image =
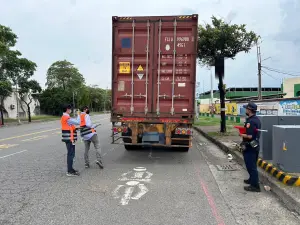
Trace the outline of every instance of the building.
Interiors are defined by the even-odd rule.
[[[24,102],[20,100],[19,96],[15,90],[14,90],[10,97],[5,98],[4,103],[3,117],[5,118],[9,118],[16,119],[17,117],[17,113],[19,110],[19,116],[20,118],[24,118],[28,116],[27,107],[27,106]],[[25,96],[25,101],[29,103],[31,99],[30,107],[30,111],[32,116],[37,115],[40,113],[40,104],[38,100],[34,98],[33,98],[31,94],[27,94],[29,95]],[[18,106],[18,111],[17,109]]]
[[[236,88],[227,88],[225,91],[225,101],[227,102],[225,106],[227,113],[228,114],[232,112],[237,112],[236,105],[230,104],[230,102],[243,101],[241,100],[248,101],[253,100],[253,99],[257,100],[258,96],[258,88],[248,87],[240,87]],[[213,90],[213,101],[211,104],[211,92],[209,91],[200,94],[199,99],[200,97],[200,102],[199,111],[202,112],[211,112],[212,110],[217,113],[220,109],[219,105],[220,101],[220,95],[219,90]],[[284,95],[280,87],[265,87],[263,88],[262,89],[262,97],[263,99],[282,98]]]
[[[284,79],[282,87],[283,88],[283,92],[286,93],[285,98],[287,98],[300,97],[300,77],[293,77],[295,78],[290,78]]]
[[[246,87],[241,87],[239,88],[228,88],[226,89],[225,98],[227,100],[232,100],[241,98],[256,97],[258,96],[258,88]],[[275,95],[277,97],[284,95],[280,87],[264,87],[266,88],[262,88],[262,96],[266,98],[266,97]],[[210,99],[211,95],[210,90],[206,92],[200,94],[200,99]],[[213,97],[217,99],[221,98],[220,97],[219,90],[213,90]]]

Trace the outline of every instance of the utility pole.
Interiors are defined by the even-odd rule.
[[[257,45],[257,53],[258,69],[258,100],[262,100],[262,82],[261,78],[262,80],[261,71],[261,57],[260,46]]]
[[[21,124],[19,116],[19,105],[18,90],[18,79],[17,77],[16,86],[16,96],[17,110],[17,117],[16,115],[18,123],[19,124]]]
[[[199,108],[198,103],[199,95],[198,90],[200,87],[200,82],[196,82],[195,97],[195,116],[198,120],[199,118]],[[198,96],[197,94],[198,92]]]
[[[213,105],[213,78],[212,71],[212,67],[210,67],[210,71],[211,75],[210,73],[211,77],[211,108]]]
[[[75,92],[73,89],[73,116],[75,117],[76,116],[75,107],[75,98],[74,94],[75,96]]]

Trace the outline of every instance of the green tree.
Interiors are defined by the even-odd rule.
[[[10,97],[13,90],[12,88],[12,84],[10,81],[14,71],[14,65],[18,56],[21,54],[20,52],[11,50],[10,48],[15,46],[15,45],[17,41],[17,35],[13,33],[11,29],[8,27],[4,26],[0,24],[0,102],[1,120],[3,123],[3,113],[5,109],[4,106],[4,102],[5,98]]]
[[[18,38],[16,34],[11,30],[11,28],[4,26],[0,24],[0,46],[4,45],[8,47],[14,47],[17,42],[17,38]]]
[[[252,31],[247,31],[245,23],[241,25],[227,23],[223,20],[212,16],[212,24],[199,25],[198,30],[198,48],[197,50],[199,62],[202,66],[210,66],[214,65],[216,58],[221,56],[226,58],[235,59],[236,55],[240,52],[248,53],[252,47],[256,44],[259,38],[257,34]]]
[[[7,27],[0,25],[0,90],[1,112],[2,116],[4,107],[3,104],[6,97],[10,96],[13,90],[12,87],[13,85],[20,86],[18,92],[22,101],[27,105],[28,110],[29,122],[31,121],[30,108],[29,106],[32,101],[32,99],[27,102],[25,100],[25,96],[31,92],[35,92],[41,89],[38,83],[34,80],[30,81],[28,80],[34,73],[36,69],[37,65],[33,62],[25,58],[21,58],[21,53],[16,50],[11,50],[12,47],[14,47],[17,41],[17,35],[13,33],[11,29]]]
[[[111,92],[110,90],[106,90],[99,88],[96,86],[83,86],[75,90],[75,94],[74,99],[76,107],[78,108],[86,105],[90,107],[91,111],[103,111],[105,105],[106,110],[109,110],[111,106],[110,100]],[[41,109],[44,113],[52,115],[60,115],[62,111],[61,108],[62,104],[67,103],[73,103],[73,90],[65,90],[61,87],[54,87],[56,88],[48,89],[44,90],[39,96],[39,100],[41,105]]]
[[[240,52],[248,53],[252,47],[256,44],[259,38],[257,34],[252,31],[247,31],[245,23],[241,25],[226,23],[223,19],[218,19],[214,16],[212,16],[212,24],[199,25],[198,30],[198,47],[197,52],[200,65],[208,67],[214,66],[218,58],[222,60],[227,58],[231,59],[235,59],[236,55]],[[221,108],[225,108],[225,91],[223,87],[223,77],[219,75],[219,85]],[[225,115],[225,111],[221,111],[221,132],[226,132]]]
[[[46,84],[47,88],[61,87],[64,90],[71,89],[75,89],[79,88],[83,85],[84,85],[85,81],[83,76],[76,67],[72,63],[65,60],[63,61],[57,61],[52,64],[49,68],[47,72],[47,80]]]
[[[91,94],[92,90],[87,86],[82,86],[78,91],[76,96],[77,102],[76,100],[77,104],[77,108],[82,107],[80,106],[86,105],[90,107],[92,101],[91,100]]]
[[[72,101],[72,93],[69,91],[63,90],[63,88],[59,87],[55,87],[51,89],[49,89],[49,88],[43,91],[39,96],[39,100],[42,112],[49,115],[61,115],[62,111],[62,105],[68,103],[70,104]]]
[[[5,98],[10,96],[12,92],[12,85],[10,81],[6,80],[0,80],[0,104],[1,118],[2,124],[3,122],[4,103]]]
[[[20,78],[18,83],[19,85],[19,89],[18,91],[21,101],[25,103],[27,107],[28,118],[28,122],[31,122],[31,111],[30,104],[32,103],[34,96],[42,91],[42,89],[39,83],[35,80],[28,80],[27,78],[21,77],[23,78]]]

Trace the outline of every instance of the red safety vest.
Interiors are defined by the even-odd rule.
[[[61,117],[61,121],[62,137],[62,141],[65,142],[75,142],[77,139],[77,134],[76,127],[73,125],[69,125],[67,122],[70,117],[69,115],[64,115]]]
[[[81,114],[80,115],[80,129],[81,127],[80,133],[82,137],[86,135],[91,133],[95,133],[97,131],[93,128],[90,128],[86,127],[85,115],[87,114],[83,113]]]

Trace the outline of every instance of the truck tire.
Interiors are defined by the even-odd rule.
[[[131,151],[139,149],[138,148],[138,146],[130,145],[124,145],[124,146],[127,151]]]
[[[184,152],[188,152],[189,151],[189,147],[181,147],[180,146],[179,151]]]

